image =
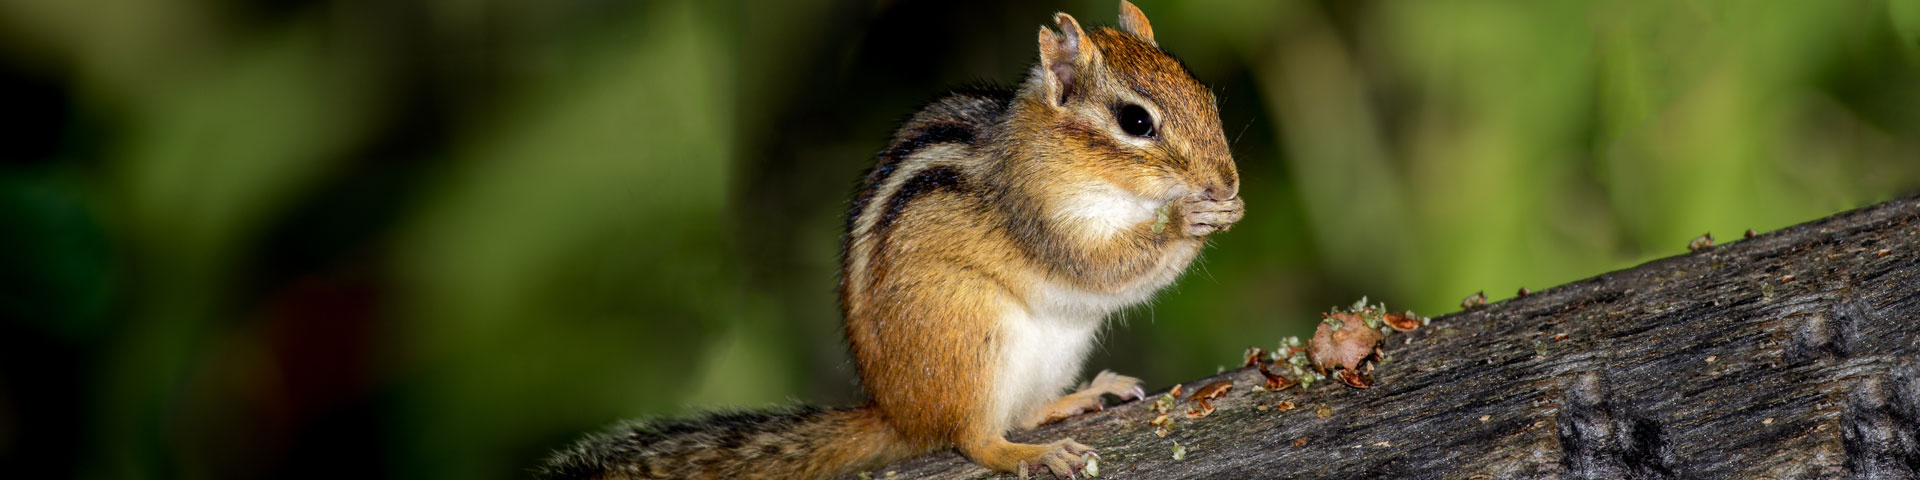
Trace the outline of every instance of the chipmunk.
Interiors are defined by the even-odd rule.
[[[1220,125],[1215,98],[1183,65],[1158,47],[1148,20],[1133,4],[1121,1],[1118,28],[1087,32],[1067,13],[1055,14],[1058,33],[1042,25],[1038,35],[1039,59],[1017,91],[959,90],[926,106],[903,125],[865,178],[847,219],[839,290],[848,341],[868,402],[848,409],[801,407],[778,411],[718,413],[690,420],[624,424],[560,452],[541,469],[548,478],[826,478],[948,447],[991,470],[1072,477],[1096,452],[1071,438],[1038,445],[1009,442],[1005,433],[1102,408],[1102,395],[1113,394],[1125,401],[1145,397],[1138,379],[1105,372],[1067,395],[1106,316],[1145,301],[1187,269],[1209,235],[1227,229],[1244,215],[1236,168]]]

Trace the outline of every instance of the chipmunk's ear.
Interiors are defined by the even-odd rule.
[[[1082,75],[1094,67],[1095,47],[1087,40],[1084,32],[1074,18],[1065,13],[1056,13],[1055,19],[1060,29],[1059,34],[1042,25],[1039,32],[1039,47],[1042,67],[1041,72],[1049,98],[1057,106],[1064,105],[1068,99],[1077,93],[1076,85]]]
[[[1126,31],[1157,47],[1152,28],[1146,16],[1137,7],[1127,0],[1122,0],[1120,4],[1119,25]]]

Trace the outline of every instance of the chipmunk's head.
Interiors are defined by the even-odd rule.
[[[1180,195],[1200,195],[1218,200],[1235,198],[1239,185],[1236,168],[1221,126],[1214,95],[1179,62],[1159,47],[1148,20],[1137,7],[1123,0],[1120,6],[1119,29],[1101,28],[1087,34],[1070,14],[1056,13],[1057,32],[1042,25],[1039,34],[1040,60],[1023,89],[1023,95],[1042,106],[1036,127],[1059,147],[1075,152],[1074,162],[1091,162],[1095,171],[1109,172],[1108,179],[1144,196],[1169,200]]]

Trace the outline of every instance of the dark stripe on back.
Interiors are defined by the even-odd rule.
[[[857,220],[878,188],[886,183],[901,162],[928,147],[945,143],[961,143],[972,146],[976,140],[976,128],[983,127],[983,123],[997,117],[1007,108],[1014,94],[1011,90],[980,86],[957,89],[927,107],[922,111],[946,108],[963,108],[963,112],[949,112],[955,119],[932,122],[917,128],[911,134],[900,136],[880,154],[880,163],[864,175],[864,181],[846,219],[846,232],[850,234]],[[957,97],[965,97],[975,102],[982,102],[986,108],[950,105]],[[851,241],[850,237],[843,244],[842,258],[845,258],[844,244]]]
[[[875,193],[893,174],[899,165],[914,154],[929,146],[946,143],[961,143],[971,145],[974,140],[974,132],[967,125],[951,122],[942,122],[924,126],[913,135],[897,142],[881,153],[882,162],[865,175],[865,180],[846,218],[845,231],[850,235],[859,216],[863,212]],[[850,237],[845,241],[850,242]]]
[[[843,309],[846,291],[844,284],[851,272],[844,271],[849,265],[855,226],[873,198],[905,160],[931,146],[944,143],[962,143],[972,146],[980,140],[978,130],[988,126],[1004,113],[1014,99],[1014,91],[1005,89],[986,87],[970,87],[956,90],[924,107],[908,125],[920,123],[907,133],[897,134],[892,144],[880,152],[879,164],[863,174],[862,184],[846,216],[840,252]]]
[[[885,179],[890,176],[900,163],[926,147],[947,143],[959,143],[972,145],[975,139],[975,132],[968,125],[952,122],[941,122],[927,125],[921,128],[913,135],[896,143],[882,153],[884,158],[882,164],[877,167],[870,177],[870,185],[877,186]]]
[[[883,263],[891,233],[896,225],[899,216],[910,203],[922,196],[943,190],[965,191],[969,188],[963,175],[955,166],[939,165],[922,170],[906,181],[889,199],[883,211],[872,227],[874,242],[872,257],[868,264],[868,268],[879,268]],[[884,271],[876,269],[868,282],[874,282],[883,276]]]

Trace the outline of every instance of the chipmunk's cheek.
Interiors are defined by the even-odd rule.
[[[1106,239],[1144,223],[1156,221],[1156,213],[1167,201],[1141,197],[1106,182],[1096,182],[1085,185],[1062,198],[1056,208],[1056,215],[1063,220],[1063,225],[1070,225],[1083,239],[1092,240]]]

